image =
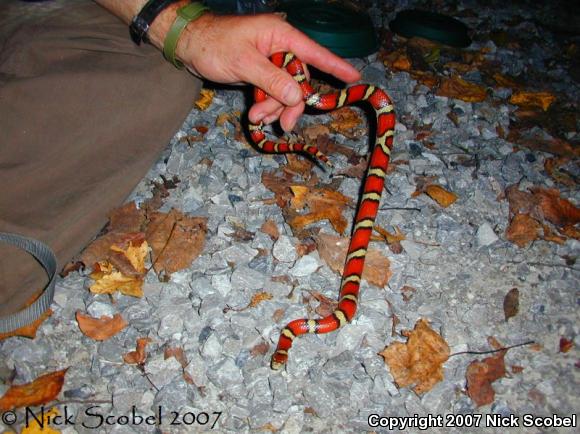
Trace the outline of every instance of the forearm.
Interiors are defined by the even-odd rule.
[[[176,16],[176,10],[181,6],[189,2],[186,0],[181,0],[170,5],[159,14],[153,22],[147,35],[152,44],[158,48],[162,49],[165,37],[171,26]],[[144,6],[147,0],[93,0],[98,4],[105,8],[128,24],[130,23],[133,18]]]

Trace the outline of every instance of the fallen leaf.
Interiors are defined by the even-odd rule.
[[[549,108],[552,103],[557,99],[553,94],[546,92],[536,92],[522,91],[518,91],[511,95],[509,102],[520,107],[531,108],[540,108],[545,111]]]
[[[60,414],[57,408],[55,407],[48,410],[44,410],[34,415],[34,417],[28,419],[28,412],[27,415],[27,422],[20,432],[20,434],[60,434],[61,431],[56,430],[51,427],[51,423],[54,423],[55,417],[60,416]],[[4,434],[8,434],[7,430]]]
[[[455,202],[459,198],[456,194],[448,191],[439,185],[432,184],[425,187],[425,193],[434,200],[441,206],[445,208],[449,206]]]
[[[317,291],[311,290],[313,291],[309,291],[310,295],[318,301],[319,305],[316,307],[315,312],[321,317],[326,317],[332,314],[336,309],[338,305],[338,302],[325,296],[325,295]]]
[[[91,338],[98,341],[104,341],[117,334],[127,326],[127,323],[121,315],[122,314],[116,314],[112,317],[106,316],[104,315],[99,318],[95,318],[78,311],[77,310],[76,317],[77,322],[82,333]]]
[[[132,268],[124,255],[111,250],[111,246],[116,246],[120,248],[125,248],[131,244],[138,245],[143,241],[145,236],[143,232],[125,232],[111,231],[94,240],[80,255],[80,261],[87,267],[92,268],[98,262],[106,261],[116,265],[117,269],[125,271],[127,275],[131,274]]]
[[[408,71],[411,69],[412,65],[411,61],[408,56],[404,47],[399,49],[391,52],[385,56],[384,55],[383,61],[384,65],[392,69],[399,70]]]
[[[546,189],[538,187],[534,187],[530,189],[537,199],[538,201],[538,208],[542,216],[547,220],[555,225],[560,227],[570,225],[574,225],[580,222],[580,208],[578,208],[568,200],[560,197],[560,192],[556,189]]]
[[[543,240],[557,243],[558,244],[564,244],[566,241],[566,237],[564,237],[560,236],[553,231],[552,230],[548,225],[542,224],[543,233],[542,238]]]
[[[506,295],[504,298],[503,306],[505,318],[506,323],[511,317],[513,317],[518,314],[519,308],[519,290],[516,288],[512,288]]]
[[[573,226],[569,225],[559,229],[559,232],[564,235],[570,238],[577,239],[575,240],[580,240],[580,229],[577,228]]]
[[[328,234],[320,233],[315,236],[318,247],[318,251],[320,256],[332,270],[342,275],[346,259],[348,248],[350,241],[348,238],[343,238]],[[392,275],[389,259],[382,255],[382,253],[375,249],[368,249],[365,262],[362,278],[372,284],[378,287],[384,287],[388,282]]]
[[[293,229],[299,230],[312,223],[322,220],[328,219],[336,231],[342,234],[346,230],[347,220],[342,216],[342,212],[351,202],[351,200],[337,191],[326,189],[311,188],[301,185],[292,185],[290,188],[294,196],[291,200],[291,204],[295,210],[302,210],[308,206],[309,213],[293,216],[288,223]]]
[[[562,336],[559,342],[559,350],[561,353],[565,353],[569,352],[572,348],[574,344],[574,342]]]
[[[267,342],[262,340],[260,343],[255,345],[250,351],[250,356],[255,357],[259,355],[264,355],[269,351],[270,347],[270,346]]]
[[[361,126],[362,120],[359,114],[353,109],[349,107],[344,107],[342,108],[331,112],[330,115],[333,120],[330,122],[329,126],[332,131],[349,138],[356,138],[361,136],[363,132],[357,129]]]
[[[474,361],[469,364],[466,374],[467,384],[467,394],[478,407],[492,403],[495,397],[495,392],[491,384],[498,379],[505,376],[506,372],[504,359],[506,352],[504,349],[496,354],[481,361]]]
[[[326,125],[320,124],[317,124],[308,126],[303,129],[302,134],[308,143],[316,143],[318,137],[323,136],[328,136],[330,133],[330,129]]]
[[[260,228],[261,231],[270,236],[273,240],[277,240],[280,236],[280,232],[278,229],[278,225],[272,220],[269,219],[264,222]]]
[[[186,368],[188,364],[187,358],[184,351],[182,347],[167,347],[164,351],[164,359],[166,360],[171,357],[175,358],[180,364],[182,368]]]
[[[484,101],[487,97],[486,89],[474,83],[469,82],[457,76],[453,76],[452,78],[444,79],[436,93],[439,96],[444,96],[450,98],[459,99],[468,102],[479,102]]]
[[[136,351],[131,351],[123,355],[123,359],[125,363],[130,364],[144,364],[147,355],[145,351],[147,344],[153,341],[147,337],[140,337],[142,338],[137,338],[136,343]]]
[[[503,74],[497,72],[492,75],[492,77],[500,88],[501,87],[516,89],[522,86],[513,79],[513,78]]]
[[[541,226],[538,222],[527,214],[516,214],[510,223],[505,233],[506,239],[517,245],[518,247],[523,248],[539,237]]]
[[[131,242],[126,248],[120,247],[116,245],[113,245],[109,248],[114,252],[121,253],[129,262],[135,272],[139,274],[142,274],[146,272],[145,261],[148,251],[148,246],[147,241],[143,240],[139,243]]]
[[[67,370],[66,369],[45,374],[39,377],[32,382],[20,385],[12,385],[0,399],[0,410],[7,411],[16,408],[25,407],[44,404],[56,399],[62,388]]]
[[[275,193],[275,202],[279,207],[284,208],[291,199],[292,197],[292,193],[289,186],[293,184],[294,175],[284,172],[281,173],[279,172],[263,172],[262,175],[261,182],[271,191]]]
[[[424,71],[415,70],[410,72],[411,76],[420,83],[430,88],[430,89],[434,89],[435,87],[439,86],[440,82],[440,78],[430,72]]]
[[[201,89],[199,98],[195,102],[196,107],[202,111],[207,109],[211,104],[213,100],[215,93],[214,91],[207,89]]]
[[[391,233],[387,230],[378,225],[374,225],[373,230],[380,234],[383,239],[389,244],[396,243],[405,240],[406,238],[405,236],[397,226],[395,226],[395,233]]]
[[[551,177],[556,181],[560,183],[569,187],[576,187],[576,182],[572,176],[564,170],[563,171],[562,166],[566,165],[571,159],[564,157],[555,157],[553,158],[547,158],[544,163],[544,168],[547,174]]]
[[[207,228],[207,218],[197,217],[188,217],[173,208],[168,214],[156,212],[150,216],[150,222],[146,231],[146,237],[152,249],[152,258],[153,266],[157,273],[163,271],[168,274],[187,268],[201,253],[204,247]]]
[[[253,308],[257,306],[264,301],[270,300],[273,298],[271,294],[267,292],[260,292],[253,295],[251,300],[247,307],[248,308]]]
[[[113,210],[109,215],[108,231],[113,231],[129,233],[134,232],[141,232],[145,221],[145,214],[144,210],[137,208],[137,204],[133,201]]]
[[[106,262],[100,262],[95,265],[93,273],[89,275],[96,282],[89,287],[89,289],[92,293],[99,294],[112,294],[118,291],[125,295],[137,297],[141,298],[143,295],[142,284],[143,286],[143,279],[139,277],[126,276],[112,267],[112,265]]]
[[[406,285],[402,287],[400,291],[401,291],[403,299],[403,301],[407,302],[410,301],[413,295],[416,291],[416,288]]]
[[[310,159],[299,156],[295,154],[286,154],[285,156],[288,162],[288,163],[285,169],[300,176],[305,179],[308,179],[312,173],[313,163]]]
[[[272,319],[274,323],[279,323],[284,316],[284,309],[280,308],[275,310],[272,316]]]
[[[431,390],[434,385],[443,380],[443,364],[449,357],[450,352],[449,347],[445,341],[440,335],[430,328],[427,321],[420,319],[416,324],[414,330],[407,333],[407,343],[395,342],[385,348],[380,354],[385,360],[399,388],[413,385],[413,389],[418,395]]]

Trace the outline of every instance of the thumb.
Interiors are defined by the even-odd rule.
[[[298,84],[289,73],[284,70],[277,67],[265,57],[256,51],[250,58],[248,64],[249,66],[245,73],[245,81],[250,82],[266,92],[270,96],[287,106],[294,106],[300,103],[303,98],[303,92]]]

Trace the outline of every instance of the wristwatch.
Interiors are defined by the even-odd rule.
[[[129,27],[131,39],[138,45],[143,41],[148,42],[147,33],[152,23],[162,10],[171,4],[180,0],[149,0],[137,15],[133,18]]]

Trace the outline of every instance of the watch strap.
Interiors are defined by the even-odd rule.
[[[180,0],[148,0],[139,13],[133,18],[129,27],[131,39],[138,45],[143,41],[148,42],[147,33],[152,23],[159,14],[169,5]]]
[[[176,48],[180,37],[187,24],[199,18],[209,10],[202,2],[194,2],[178,9],[176,18],[172,26],[167,34],[164,42],[163,53],[165,58],[176,67],[180,69],[183,68],[183,63],[176,59],[175,54]]]

